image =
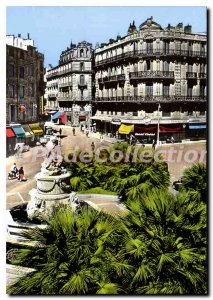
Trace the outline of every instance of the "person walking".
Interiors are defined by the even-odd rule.
[[[174,143],[174,138],[175,137],[171,136],[171,143]]]
[[[95,145],[93,141],[91,144],[91,148],[94,153],[95,147]]]
[[[20,181],[24,181],[24,172],[23,167],[20,167],[19,172],[19,176],[18,180]]]
[[[75,128],[73,126],[72,133],[73,131],[73,136],[75,136]]]
[[[152,149],[155,150],[156,144],[156,142],[154,138],[152,145]]]

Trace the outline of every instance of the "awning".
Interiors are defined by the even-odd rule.
[[[206,129],[206,125],[189,125],[189,129]]]
[[[59,118],[62,114],[63,113],[65,112],[59,111],[57,112],[51,117],[52,119],[53,120]]]
[[[66,114],[67,113],[63,112],[62,113],[59,117],[59,118],[61,121],[61,123],[65,125],[66,123]]]
[[[79,121],[86,121],[86,116],[84,115],[80,116],[79,117]]]
[[[118,132],[121,134],[128,134],[132,132],[134,132],[134,125],[126,125],[122,124],[119,128]]]
[[[135,125],[134,128],[134,132],[137,134],[152,133],[154,133],[154,135],[157,131],[157,125]]]
[[[11,138],[11,137],[15,137],[15,135],[12,129],[13,128],[6,128],[6,137]]]
[[[29,126],[30,125],[22,125],[22,127],[25,132],[25,137],[28,138],[32,138],[34,135]]]
[[[25,133],[22,127],[20,126],[16,126],[12,127],[12,128],[17,138],[25,138]]]
[[[183,131],[183,127],[181,126],[164,126],[160,125],[159,128],[159,132],[162,133],[179,133]]]
[[[43,131],[39,125],[40,124],[35,123],[37,124],[29,124],[29,128],[30,127],[32,131],[36,136],[44,134],[43,133]]]

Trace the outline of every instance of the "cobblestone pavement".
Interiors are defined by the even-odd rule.
[[[6,184],[7,192],[7,198],[6,205],[7,209],[24,202],[30,200],[29,191],[36,186],[36,182],[34,177],[40,170],[41,164],[43,160],[44,150],[43,146],[37,146],[30,149],[30,151],[22,154],[20,158],[17,158],[13,156],[7,158],[6,163],[6,177],[13,162],[17,162],[16,163],[18,167],[23,166],[25,171],[26,182],[20,182],[15,179],[11,180],[7,180],[7,186]],[[81,132],[79,128],[76,128],[75,136],[73,136],[71,127],[63,127],[62,135],[66,136],[62,139],[62,153],[68,150],[73,149],[77,146],[82,150],[91,149],[91,143],[94,142],[97,149],[100,146],[110,146],[112,143],[106,141],[100,142],[101,140],[94,137],[86,137],[86,135]],[[196,143],[178,144],[169,144],[158,146],[157,150],[158,149],[162,149],[167,150],[172,149],[177,150],[181,149],[183,152],[183,157],[188,150],[195,150],[199,152],[206,149],[206,145],[205,142],[194,142]],[[183,159],[179,162],[168,163],[168,165],[171,176],[171,181],[178,179],[182,174],[184,169],[193,164],[191,163],[187,163]],[[97,203],[93,203],[102,209],[107,212],[115,211],[115,213],[118,208],[114,204],[110,205],[110,203],[103,202]],[[174,154],[172,159],[176,160],[178,154]],[[199,158],[199,154],[197,159],[194,161],[197,162]],[[167,154],[163,156],[167,159]]]

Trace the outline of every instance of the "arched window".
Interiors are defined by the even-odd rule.
[[[84,85],[84,75],[80,75],[80,84],[83,85]]]
[[[82,48],[80,51],[80,57],[83,57],[84,55],[84,50]]]

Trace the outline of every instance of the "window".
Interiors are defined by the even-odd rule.
[[[30,76],[34,76],[34,65],[32,64],[30,64],[29,69],[29,74]]]
[[[169,96],[169,90],[170,86],[168,85],[164,85],[163,88],[163,96]]]
[[[202,85],[200,87],[200,96],[202,97],[206,96],[206,86]]]
[[[84,75],[80,75],[80,85],[84,85]]]
[[[153,94],[153,85],[146,85],[146,95],[148,96],[152,96]]]
[[[15,86],[10,84],[9,87],[9,97],[13,98],[14,96],[15,98]]]
[[[24,98],[25,94],[25,87],[24,86],[20,86],[19,93],[20,98]]]
[[[30,96],[34,97],[35,94],[34,89],[34,83],[31,83],[30,90],[31,88],[30,95]]]
[[[19,68],[19,77],[23,79],[24,79],[24,68],[25,67],[21,66]]]
[[[153,52],[153,45],[152,41],[148,41],[147,44],[147,53],[152,54]]]
[[[14,64],[9,64],[9,75],[10,77],[14,77],[15,75],[15,69]]]
[[[80,57],[83,57],[84,55],[84,50],[82,48],[80,51]]]
[[[193,72],[193,66],[189,64],[188,67],[188,72]]]
[[[20,59],[25,59],[25,55],[24,51],[21,51],[20,54]]]
[[[165,54],[169,54],[169,42],[164,42],[163,47],[164,45],[164,52]]]
[[[163,69],[166,73],[167,72],[169,71],[169,64],[166,60],[163,64]]]
[[[188,86],[187,95],[187,96],[192,97],[192,86]]]
[[[192,55],[193,50],[193,46],[190,42],[188,47],[189,55]]]
[[[84,63],[82,63],[84,62],[80,63],[80,71],[84,71]]]
[[[147,71],[151,69],[151,64],[149,60],[147,60],[146,63]]]

